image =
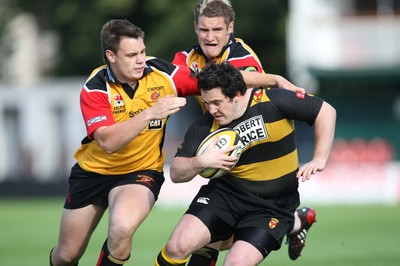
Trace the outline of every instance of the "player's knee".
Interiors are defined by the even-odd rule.
[[[111,251],[115,253],[116,256],[124,255],[128,252],[130,252],[132,243],[133,236],[135,229],[125,223],[113,228],[114,229],[110,229],[110,235],[109,233],[108,243]],[[118,254],[120,253],[124,253],[124,254]]]
[[[70,250],[62,249],[63,250],[58,249],[54,249],[52,253],[51,260],[51,262],[54,266],[59,265],[77,265],[78,262],[80,258],[81,254],[78,253]]]
[[[169,241],[166,246],[165,249],[167,255],[168,253],[168,256],[176,258],[185,258],[194,250],[191,250],[189,245],[186,245],[186,243],[182,243],[185,241]]]
[[[117,225],[112,226],[109,230],[110,230],[110,234],[112,237],[116,242],[125,241],[129,241],[131,240],[136,229],[133,225],[127,222],[121,221],[119,221]]]

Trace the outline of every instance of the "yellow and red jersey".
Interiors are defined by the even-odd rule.
[[[264,72],[263,68],[257,55],[243,40],[239,38],[234,38],[232,34],[228,43],[217,57],[211,60],[220,63],[228,61],[234,66],[240,70],[251,71]],[[210,59],[206,58],[204,54],[199,45],[194,45],[191,49],[184,51],[180,51],[176,53],[172,63],[179,65],[186,65],[191,68],[196,69],[202,69]],[[204,113],[205,109],[206,110],[202,102],[198,96],[197,99]]]
[[[93,131],[102,126],[108,126],[125,121],[155,104],[157,100],[167,95],[184,96],[198,94],[197,85],[197,79],[191,76],[191,70],[185,66],[178,66],[154,57],[147,57],[146,66],[143,76],[138,82],[136,88],[131,88],[128,84],[119,82],[107,65],[100,66],[92,72],[81,90],[80,101],[81,109],[88,135],[83,140],[81,145],[74,155],[81,168],[87,171],[107,175],[124,174],[141,170],[155,170],[161,172],[164,165],[164,156],[163,145],[167,118],[152,121],[134,140],[121,150],[112,154],[106,153],[92,137]]]

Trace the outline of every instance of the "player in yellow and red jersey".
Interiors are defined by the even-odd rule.
[[[187,50],[183,51],[179,51],[176,53],[172,63],[180,65],[186,65],[195,69],[201,69],[205,66],[207,62],[214,61],[218,63],[229,61],[232,65],[241,70],[250,71],[263,72],[263,68],[255,52],[241,39],[234,37],[234,27],[235,13],[229,1],[204,1],[200,0],[194,11],[194,25],[196,34],[198,38],[198,44]],[[197,98],[203,111],[206,109],[198,96]]]
[[[81,107],[88,134],[75,156],[80,166],[87,171],[95,172],[106,175],[124,174],[145,169],[150,169],[159,172],[163,171],[164,155],[161,148],[163,142],[166,119],[168,115],[177,111],[179,107],[160,114],[149,122],[134,139],[129,142],[125,147],[116,154],[111,155],[94,140],[92,135],[95,130],[103,126],[108,126],[125,121],[138,115],[145,110],[156,105],[159,100],[167,96],[169,100],[173,100],[173,96],[185,96],[197,93],[196,84],[192,81],[197,79],[190,77],[190,68],[180,68],[158,58],[146,58],[143,62],[143,75],[133,88],[127,83],[122,83],[117,79],[109,66],[105,65],[96,69],[88,79],[81,93]],[[100,156],[102,160],[97,159]]]
[[[187,67],[179,67],[163,60],[146,56],[143,31],[128,21],[124,20],[111,20],[104,25],[101,32],[101,38],[104,55],[105,65],[94,70],[87,80],[81,92],[80,102],[87,133],[75,155],[77,162],[72,168],[69,180],[69,189],[62,214],[59,241],[50,254],[50,265],[77,265],[87,246],[90,238],[108,206],[110,212],[108,236],[101,250],[97,266],[121,265],[129,259],[130,255],[133,235],[139,226],[148,215],[157,198],[164,179],[163,173],[164,159],[163,145],[165,125],[168,116],[175,113],[186,104],[186,98],[180,97],[197,93],[197,79],[191,76],[191,70]]]

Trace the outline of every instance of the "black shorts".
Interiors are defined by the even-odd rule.
[[[294,222],[294,212],[300,203],[298,190],[291,191],[286,194],[269,198],[262,197],[241,189],[233,185],[222,178],[210,180],[208,184],[203,186],[195,197],[186,213],[195,215],[207,226],[211,234],[211,242],[227,239],[234,234],[236,240],[243,240],[253,245],[263,253],[264,257],[267,255],[263,250],[275,250],[279,249],[283,240],[285,235],[293,228]],[[260,247],[260,233],[262,236],[265,247]]]
[[[136,184],[145,186],[151,190],[156,200],[157,200],[161,187],[165,179],[162,172],[158,172],[153,170],[140,171],[121,175],[103,175],[83,170],[77,163],[72,167],[69,179],[69,191],[63,208],[70,209],[75,209],[84,207],[93,204],[102,206],[106,208],[108,207],[108,194],[115,187],[128,184]]]

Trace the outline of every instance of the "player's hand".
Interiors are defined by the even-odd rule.
[[[181,107],[185,106],[186,104],[186,99],[183,97],[178,97],[171,95],[167,95],[167,96],[160,98],[152,107],[147,109],[151,112],[151,119],[162,119],[179,111]]]
[[[293,84],[289,81],[283,77],[281,76],[277,76],[277,87],[289,90],[303,94],[307,93],[306,92],[305,89],[297,86]]]
[[[309,179],[318,172],[323,171],[325,167],[326,163],[324,161],[315,159],[303,165],[299,170],[296,176],[304,182]]]
[[[231,146],[221,149],[216,148],[215,146],[218,142],[220,138],[215,138],[205,150],[202,154],[197,156],[200,161],[200,164],[205,168],[217,168],[226,170],[230,170],[236,163],[238,159],[236,156],[231,156],[227,155],[238,147],[237,145]]]

